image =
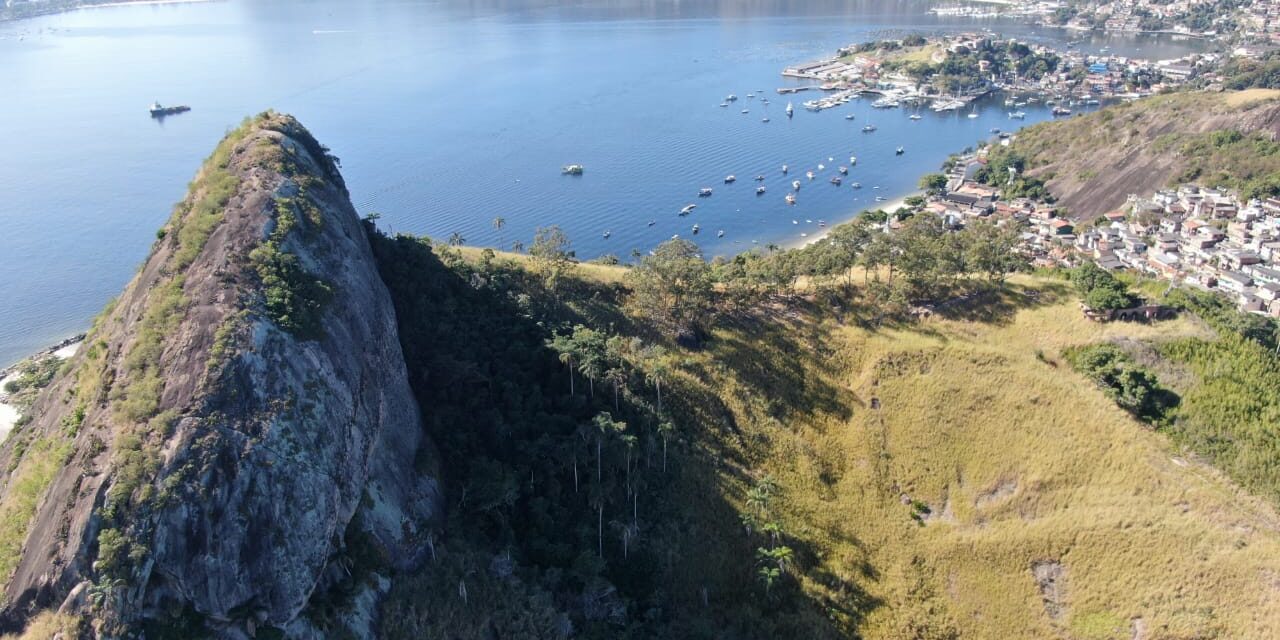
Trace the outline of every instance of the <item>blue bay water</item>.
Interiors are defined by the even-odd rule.
[[[710,2],[428,2],[233,1],[101,8],[0,25],[0,366],[84,328],[92,315],[127,283],[201,161],[242,117],[270,108],[294,114],[340,157],[353,201],[361,213],[379,212],[383,229],[442,237],[458,232],[470,244],[493,246],[531,238],[537,227],[556,223],[568,232],[580,257],[644,252],[675,234],[697,240],[708,255],[727,255],[766,243],[791,244],[865,208],[910,193],[921,174],[935,170],[947,155],[988,137],[991,127],[1009,129],[1051,117],[1043,107],[1028,106],[1026,121],[1010,121],[998,99],[979,104],[976,118],[921,110],[918,122],[905,110],[872,110],[867,99],[817,114],[799,107],[816,92],[793,95],[797,115],[787,120],[778,87],[802,84],[779,77],[784,65],[828,55],[844,44],[907,33],[988,30],[1053,44],[1072,35],[1011,22],[930,16],[927,2]],[[1179,56],[1194,44],[1130,37],[1089,39],[1082,47],[1155,57]],[[192,105],[193,111],[156,122],[144,110],[152,100]],[[841,188],[827,182],[852,154],[859,158]],[[793,207],[783,202],[792,178],[805,182]],[[585,164],[583,177],[561,176],[560,166]],[[754,175],[765,174],[767,194],[756,197]],[[717,106],[730,92],[741,97],[730,108]],[[688,218],[676,214],[690,202],[699,206]],[[828,165],[812,183],[801,174]],[[715,189],[711,198],[696,198],[703,186]],[[500,233],[491,224],[499,215],[507,221]]]

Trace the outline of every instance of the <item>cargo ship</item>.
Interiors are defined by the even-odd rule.
[[[162,117],[190,111],[190,107],[185,105],[174,106],[166,107],[157,102],[154,102],[149,108],[149,112],[152,117]]]

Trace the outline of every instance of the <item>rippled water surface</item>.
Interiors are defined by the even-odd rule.
[[[902,33],[991,29],[1049,43],[1069,36],[1014,23],[930,16],[927,2],[640,1],[596,2],[244,2],[234,1],[95,9],[0,25],[0,366],[80,329],[128,281],[193,173],[221,136],[247,115],[270,108],[293,113],[339,156],[357,210],[381,213],[383,228],[442,237],[457,232],[472,244],[508,246],[543,225],[559,224],[569,233],[580,256],[641,252],[699,223],[698,241],[709,254],[730,254],[760,243],[791,243],[874,203],[874,197],[898,198],[949,154],[990,135],[991,127],[1014,128],[998,101],[979,105],[977,118],[924,111],[916,122],[904,110],[874,111],[866,100],[815,115],[800,108],[798,94],[794,120],[783,117],[782,66],[826,55],[842,44]],[[1133,38],[1089,41],[1087,46],[1162,58],[1181,54],[1190,44]],[[152,100],[192,105],[193,111],[157,122],[145,110]],[[852,153],[859,159],[840,189],[827,182]],[[782,200],[794,177],[806,182],[792,208]],[[561,165],[585,164],[582,177],[560,176]],[[756,197],[754,175],[765,174],[767,194]],[[1028,108],[1027,124],[1049,117],[1045,110]],[[827,164],[811,184],[799,173]],[[731,92],[741,97],[730,109],[717,106]],[[687,219],[676,213],[689,202],[699,206]],[[703,186],[715,188],[711,198],[695,197]],[[508,223],[500,233],[491,224],[499,215]],[[789,178],[778,172],[784,162],[794,168]],[[879,127],[873,134],[859,132],[867,122]],[[745,98],[753,90],[772,102]]]

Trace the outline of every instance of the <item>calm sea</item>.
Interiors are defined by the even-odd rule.
[[[580,257],[643,252],[675,234],[694,238],[710,254],[731,254],[766,242],[790,243],[886,198],[902,196],[949,154],[989,136],[991,127],[1010,128],[1048,118],[1043,108],[1028,108],[1025,122],[1011,121],[998,101],[979,105],[977,118],[924,111],[916,122],[904,110],[874,111],[866,100],[817,114],[804,111],[797,95],[795,118],[783,117],[782,67],[822,56],[847,43],[900,34],[989,29],[1052,44],[1069,35],[1014,23],[930,16],[927,1],[631,1],[555,3],[519,0],[479,2],[235,1],[101,8],[0,25],[0,366],[83,328],[91,316],[128,281],[203,157],[244,116],[270,108],[293,113],[340,157],[357,210],[381,213],[384,229],[443,237],[457,232],[470,244],[494,246],[529,239],[537,226],[559,224],[569,233]],[[1157,57],[1178,56],[1194,44],[1127,38],[1090,40],[1083,47]],[[191,104],[193,111],[156,122],[145,111],[150,102]],[[840,189],[827,182],[852,154],[859,159]],[[782,199],[794,178],[806,181],[793,208]],[[560,176],[562,164],[585,164],[584,177]],[[756,197],[754,175],[766,175],[767,194]],[[741,98],[728,109],[717,106],[730,92]],[[811,184],[800,174],[828,165]],[[688,218],[676,214],[690,202],[699,206]],[[715,188],[711,198],[695,197],[703,186]],[[506,229],[494,231],[493,218],[505,217]]]

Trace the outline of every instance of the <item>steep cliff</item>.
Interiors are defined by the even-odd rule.
[[[88,633],[106,637],[134,629],[207,629],[222,637],[249,637],[265,627],[290,628],[292,635],[318,634],[298,614],[342,576],[353,543],[401,568],[417,563],[421,537],[439,510],[435,451],[422,432],[419,410],[408,386],[392,305],[333,157],[293,118],[265,112],[229,134],[202,168],[134,280],[94,324],[85,346],[34,404],[31,419],[0,447],[0,575],[6,580],[1,623],[17,629],[36,611],[53,608],[84,617]]]

